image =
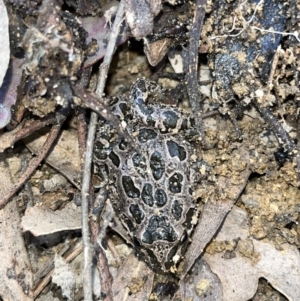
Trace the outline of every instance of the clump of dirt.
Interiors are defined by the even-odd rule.
[[[223,177],[230,179],[232,185],[242,185],[240,175],[246,170],[252,171],[247,183],[236,204],[248,214],[250,238],[270,243],[279,251],[285,243],[300,248],[300,194],[299,103],[300,99],[299,80],[300,57],[297,15],[300,6],[292,1],[283,5],[280,1],[271,0],[259,1],[233,1],[219,0],[207,2],[199,50],[199,68],[202,75],[198,78],[205,139],[200,135],[192,142],[201,160],[201,184],[193,194],[198,200],[203,213],[206,204],[212,200],[236,199],[235,190],[225,192],[218,185],[218,180]],[[23,61],[21,69],[22,75],[18,89],[18,100],[13,109],[12,126],[25,123],[26,119],[32,118],[31,127],[37,121],[44,120],[62,108],[74,109],[76,117],[83,111],[83,122],[88,123],[90,115],[79,106],[83,103],[74,95],[73,86],[92,88],[96,86],[96,73],[99,63],[89,70],[84,70],[87,57],[94,55],[97,47],[105,49],[109,38],[107,31],[115,17],[114,3],[110,3],[100,14],[106,17],[99,30],[105,32],[99,41],[94,40],[88,45],[85,38],[95,29],[83,28],[79,18],[88,14],[96,15],[100,11],[95,1],[50,1],[6,1],[11,23],[11,47],[13,56],[20,56]],[[164,86],[166,94],[172,101],[160,97],[159,101],[178,105],[196,119],[199,112],[191,112],[186,84],[182,74],[175,74],[173,70],[186,61],[189,30],[192,25],[195,6],[188,1],[179,1],[179,5],[163,4],[160,14],[149,11],[148,18],[153,18],[153,32],[144,37],[133,40],[129,28],[123,25],[122,34],[129,42],[119,47],[110,66],[105,92],[107,96],[119,94],[125,95],[137,78],[158,79]],[[30,206],[42,206],[55,211],[63,208],[72,200],[80,206],[80,195],[79,170],[73,169],[78,179],[70,179],[62,166],[58,167],[47,159],[31,177],[24,191],[17,197],[21,216]],[[48,270],[52,267],[53,255],[47,257],[47,253],[64,253],[62,249],[67,248],[69,253],[78,241],[78,232],[67,235],[60,233],[50,238],[44,237],[37,239],[28,235],[29,255],[31,260],[40,263],[34,265],[37,277],[45,277],[44,269]],[[228,241],[212,241],[204,251],[213,254],[225,251],[226,258],[230,259],[236,251],[254,263],[259,260],[259,254],[255,250],[250,239]],[[179,285],[178,278],[168,275],[158,275],[153,285],[152,300],[171,300]],[[115,223],[115,231],[120,232],[116,221],[111,222],[107,211],[97,216],[100,206],[91,212],[94,229]],[[257,294],[252,300],[258,300],[260,294],[266,296],[279,295],[265,280],[260,280]],[[6,154],[9,163],[13,155],[29,160],[29,153],[20,142],[15,149]],[[138,278],[133,278],[128,287],[132,294],[138,294],[144,283]],[[100,198],[103,185],[96,176],[92,175],[96,203]],[[22,168],[19,157],[11,175],[17,179]],[[74,157],[77,166],[83,167],[83,158],[78,156],[73,150],[67,149]],[[114,254],[112,270],[124,262]],[[79,300],[83,296],[80,284],[75,300]],[[113,233],[108,231],[108,239],[102,244],[112,244],[110,237]],[[60,289],[54,289],[59,297],[64,298]],[[80,120],[76,119],[74,127],[80,128]],[[207,79],[203,80],[202,70],[206,70]],[[204,140],[208,141],[211,147],[204,147]],[[113,238],[120,246],[123,240]],[[135,30],[142,29],[131,23]],[[171,292],[163,296],[162,290]],[[183,67],[182,72],[190,72]],[[112,254],[115,249],[110,245]],[[85,75],[87,79],[82,85]],[[65,129],[70,130],[66,124]]]

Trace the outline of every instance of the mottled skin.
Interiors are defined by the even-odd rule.
[[[94,152],[94,162],[98,173],[107,185],[109,191],[108,195],[111,200],[117,216],[126,230],[130,239],[144,259],[155,269],[165,271],[173,269],[184,252],[198,215],[197,202],[191,198],[196,184],[194,180],[196,172],[191,166],[196,166],[197,162],[190,163],[193,152],[191,145],[182,135],[190,124],[190,119],[184,115],[178,108],[172,108],[153,102],[149,103],[150,98],[156,98],[155,94],[162,96],[163,90],[153,82],[140,79],[131,87],[129,103],[125,98],[115,98],[111,100],[112,109],[122,123],[126,123],[126,129],[134,141],[134,146],[130,143],[126,143],[116,132],[111,125],[103,120],[99,123]]]

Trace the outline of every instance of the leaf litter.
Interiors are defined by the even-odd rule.
[[[262,277],[266,279],[269,283],[290,300],[297,300],[300,293],[299,289],[300,273],[299,262],[300,258],[299,253],[296,247],[288,244],[281,244],[281,250],[277,250],[273,244],[252,238],[249,231],[249,224],[246,212],[244,210],[234,207],[232,211],[230,212],[221,229],[209,248],[203,258],[209,265],[212,270],[219,278],[222,284],[223,294],[223,300],[241,301],[251,299],[254,295],[257,289],[258,283],[258,279]],[[228,245],[235,240],[236,247],[231,251],[231,257],[226,256],[226,245],[225,250],[221,251],[221,248],[216,251],[217,245],[223,242]],[[242,244],[249,244],[244,250]]]
[[[0,64],[0,87],[2,86],[5,75],[9,64],[10,56],[9,34],[9,22],[6,7],[3,1],[1,0],[0,3],[0,21],[1,19],[0,28],[0,32],[1,40],[0,51],[1,55]]]
[[[114,281],[112,288],[113,299],[144,300],[171,300],[192,298],[198,300],[257,300],[256,293],[263,277],[271,284],[265,291],[280,292],[283,300],[298,300],[300,295],[298,290],[299,206],[298,110],[299,84],[297,76],[299,49],[297,14],[299,6],[294,0],[283,6],[277,1],[250,1],[229,3],[221,0],[206,5],[206,16],[202,27],[200,52],[203,59],[199,66],[209,69],[213,75],[212,94],[203,99],[204,107],[210,110],[217,107],[221,115],[204,119],[206,140],[213,142],[214,147],[202,150],[202,156],[207,166],[201,185],[196,193],[202,213],[194,240],[198,240],[186,254],[176,275],[157,275],[135,257],[119,248],[124,242],[109,229],[115,222],[102,219],[102,225],[111,241],[98,237],[102,249],[109,249],[115,261],[108,260],[112,270],[119,267],[118,274],[112,273]],[[6,1],[12,24],[18,17],[27,28],[25,39],[18,44],[17,32],[11,33],[12,61],[0,90],[1,100],[0,125],[4,128],[2,138],[10,135],[9,142],[0,144],[2,150],[15,144],[15,149],[5,149],[2,162],[12,162],[12,156],[21,157],[12,170],[14,181],[24,169],[30,153],[20,149],[24,142],[32,153],[38,154],[43,144],[43,138],[37,138],[35,134],[18,143],[14,140],[15,132],[9,132],[16,124],[33,126],[39,119],[33,115],[45,118],[62,106],[75,105],[81,102],[73,95],[72,85],[80,78],[81,64],[86,68],[102,58],[105,53],[116,11],[113,4],[103,7],[102,16],[91,6],[80,0],[65,3],[74,9],[70,13],[60,8],[62,2],[43,1],[42,6],[33,1]],[[67,129],[58,141],[45,161],[32,176],[24,189],[2,210],[5,215],[14,214],[9,220],[14,234],[5,229],[3,239],[10,248],[5,255],[10,256],[12,248],[27,258],[47,258],[47,251],[55,254],[72,253],[79,238],[76,230],[80,228],[77,204],[80,186],[82,159],[78,154],[74,130]],[[141,20],[132,7],[133,17],[126,14],[130,29],[123,23],[118,45],[129,39],[132,35],[138,39],[149,33],[144,43],[157,43],[158,47],[144,49],[153,66],[167,55],[172,59],[175,54],[185,55],[178,45],[187,45],[186,34],[190,25],[193,9],[186,3],[179,3],[180,9],[169,12],[171,6],[154,1],[145,11],[146,26],[141,27],[131,20]],[[121,46],[116,54],[106,91],[125,93],[137,77],[157,75],[146,63],[142,44],[131,39],[132,45]],[[25,277],[23,282],[7,277],[6,270],[0,273],[9,288],[0,290],[1,296],[12,300],[22,295],[26,301],[35,298],[41,270],[53,268],[54,257],[50,257],[45,265],[35,265],[36,275],[23,268]],[[60,294],[60,299],[78,300],[82,298],[82,284],[73,280],[83,268],[79,263],[76,268],[69,261],[58,263],[64,274],[57,273],[53,280],[56,284],[50,295]],[[171,19],[179,19],[178,32],[166,40],[162,36],[164,25],[159,16],[167,11]],[[16,214],[23,216],[22,221],[23,229],[32,232],[25,241],[31,248],[28,255],[24,247],[8,240],[8,236],[18,237],[21,242],[20,219]],[[2,187],[1,196],[11,185],[7,170],[1,174]],[[24,59],[14,55],[22,49],[27,51]],[[92,180],[96,188],[100,186],[99,180],[93,175]],[[99,281],[95,284],[98,298],[101,294]],[[127,283],[124,279],[130,272],[135,273]],[[165,72],[172,71],[171,67],[164,61]],[[40,296],[39,300],[49,299],[49,293]],[[224,219],[225,221],[218,235],[213,239]],[[49,121],[48,125],[56,124],[53,118]],[[18,199],[17,208],[10,208]],[[147,1],[139,1],[141,7]],[[225,219],[234,204],[241,209],[234,207]],[[12,219],[17,226],[12,228]],[[51,24],[53,30],[46,31]],[[50,15],[58,16],[55,20]]]

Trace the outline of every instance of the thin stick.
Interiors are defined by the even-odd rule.
[[[84,251],[83,253],[84,257],[83,283],[84,297],[84,301],[92,301],[92,251],[92,247],[90,241],[90,232],[88,220],[89,213],[88,198],[90,189],[91,167],[93,144],[96,130],[96,126],[98,118],[97,114],[92,112],[88,135],[84,168],[82,186],[82,235]],[[107,50],[103,62],[100,67],[96,92],[99,96],[102,99],[108,71],[116,46],[116,42],[118,35],[120,26],[122,22],[124,13],[124,1],[122,0],[119,5],[108,43]]]
[[[264,120],[272,131],[274,132],[280,143],[281,144],[286,147],[287,151],[291,153],[296,147],[295,143],[293,141],[288,134],[284,129],[279,121],[273,114],[270,110],[269,108],[264,108],[259,105],[258,102],[253,100],[256,107],[263,117]]]
[[[275,134],[278,139],[280,144],[282,144],[287,148],[288,152],[292,152],[296,146],[288,134],[282,126],[277,117],[273,114],[269,108],[263,108],[257,100],[253,100],[254,104],[262,116],[264,120],[270,128]],[[274,77],[279,58],[279,52],[282,47],[279,46],[274,56],[271,69],[268,80],[266,90],[263,96],[262,103],[266,103],[270,96],[270,92],[274,85],[273,82]]]
[[[87,131],[86,113],[86,109],[81,107],[77,107],[75,111],[77,119],[78,142],[79,145],[80,163],[82,170],[83,170],[84,159],[86,147]],[[78,85],[83,88],[85,89],[88,87],[92,71],[92,70],[91,66],[82,72],[80,80]]]
[[[122,0],[119,5],[116,15],[115,20],[113,24],[112,29],[107,47],[107,50],[102,63],[99,70],[98,81],[96,92],[100,97],[102,97],[104,90],[108,72],[109,67],[112,60],[112,58],[116,48],[116,43],[121,25],[123,20],[123,16],[125,12],[124,9],[124,0]]]
[[[82,188],[82,202],[81,206],[82,214],[82,234],[84,263],[83,274],[83,281],[84,301],[93,301],[92,278],[92,258],[93,254],[92,247],[90,240],[89,217],[89,195],[90,187],[91,169],[91,165],[93,149],[96,127],[98,118],[96,113],[91,113],[86,149],[84,167],[83,173]]]
[[[201,116],[202,110],[202,106],[200,102],[200,95],[198,85],[198,53],[200,37],[205,13],[206,0],[197,0],[196,3],[195,15],[193,20],[193,24],[190,33],[190,37],[188,49],[188,63],[186,75],[187,83],[187,88],[192,112],[196,112],[200,115],[196,119],[196,125],[200,132],[200,137],[204,145],[204,129],[203,120]]]
[[[129,141],[133,142],[131,138],[127,132],[121,127],[119,123],[119,119],[114,115],[113,114],[110,109],[109,106],[104,103],[104,98],[96,93],[90,91],[84,90],[82,88],[73,86],[73,90],[74,92],[82,101],[81,106],[85,107],[90,109],[101,116],[107,121],[110,121],[113,125],[114,123],[115,128],[120,136],[124,137]]]
[[[104,291],[106,295],[104,300],[102,301],[113,301],[113,297],[112,288],[113,279],[110,273],[107,259],[104,251],[101,246],[99,246],[98,253],[98,268],[101,272],[100,275],[101,287],[101,291]]]
[[[64,114],[61,114],[59,119],[60,119],[58,124],[53,126],[51,129],[50,133],[49,133],[45,142],[41,150],[35,158],[28,164],[29,166],[19,179],[17,183],[11,187],[7,193],[1,197],[0,204],[0,208],[2,208],[9,202],[12,197],[26,182],[34,172],[44,158],[45,158],[54,142],[58,136],[59,133],[62,125],[64,122],[66,118],[67,113],[65,111]]]
[[[87,130],[86,113],[86,109],[82,108],[76,108],[75,113],[76,113],[77,121],[78,142],[79,147],[80,163],[82,169],[83,169],[84,159],[86,148],[87,134]]]
[[[43,118],[39,120],[30,120],[25,123],[25,126],[24,124],[20,124],[17,128],[9,132],[5,133],[1,135],[1,143],[0,152],[2,152],[6,149],[10,147],[13,147],[16,142],[30,135],[36,131],[42,128],[52,124],[56,124],[61,121],[60,120],[60,113],[55,113],[57,114],[52,114]]]

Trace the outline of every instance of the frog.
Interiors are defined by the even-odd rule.
[[[93,161],[95,168],[95,172],[102,180],[107,190],[107,194],[112,204],[116,217],[124,229],[129,241],[134,247],[138,254],[152,269],[163,272],[176,271],[176,267],[183,256],[189,243],[199,215],[199,204],[193,193],[199,183],[199,162],[196,149],[186,137],[196,136],[190,132],[194,125],[194,119],[176,106],[171,107],[162,103],[166,91],[155,82],[144,79],[138,79],[132,86],[129,93],[129,100],[123,95],[110,98],[109,105],[112,111],[131,138],[130,140],[122,138],[113,125],[104,119],[100,119],[94,144]]]

